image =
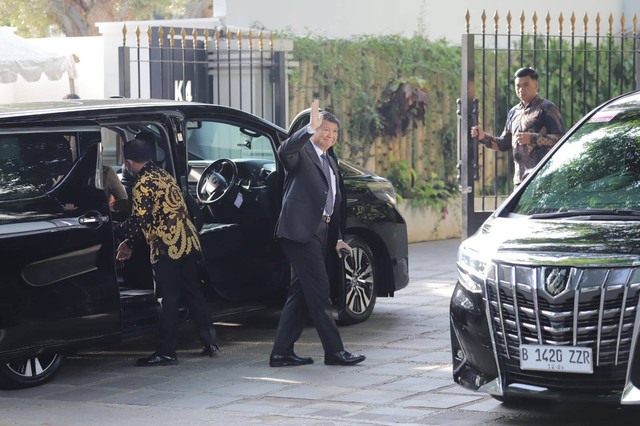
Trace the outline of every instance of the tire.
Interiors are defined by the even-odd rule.
[[[3,362],[0,366],[0,387],[7,389],[19,389],[37,386],[45,383],[53,378],[60,368],[65,356],[59,353],[44,353],[33,357],[7,362]]]
[[[352,248],[353,252],[353,256],[343,256],[342,260],[344,268],[345,298],[338,320],[342,324],[354,324],[362,322],[368,319],[374,308],[376,300],[378,273],[373,252],[366,242],[361,237],[351,236],[345,240]]]

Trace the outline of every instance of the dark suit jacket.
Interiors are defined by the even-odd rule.
[[[285,168],[284,189],[282,207],[276,228],[275,234],[277,238],[284,238],[300,242],[308,242],[312,237],[322,217],[328,189],[328,183],[323,174],[321,162],[310,140],[311,135],[307,133],[305,126],[294,134],[281,145],[278,151],[278,156]],[[333,236],[338,235],[333,241],[328,241],[329,246],[341,236],[341,231],[344,207],[344,191],[336,160],[332,156],[328,155],[331,168],[337,180],[336,185],[336,195],[333,214],[330,224]]]

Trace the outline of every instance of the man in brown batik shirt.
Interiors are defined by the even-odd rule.
[[[509,111],[503,132],[499,138],[485,133],[480,126],[472,126],[471,131],[471,137],[478,137],[479,142],[491,149],[505,151],[512,147],[515,167],[514,180],[514,186],[520,185],[530,170],[535,167],[538,163],[564,134],[566,129],[557,106],[551,102],[538,96],[538,74],[533,68],[527,67],[515,71],[515,87],[516,93],[521,102]]]

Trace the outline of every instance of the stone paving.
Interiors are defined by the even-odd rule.
[[[261,315],[239,323],[224,323],[217,326],[222,356],[214,359],[199,358],[197,339],[191,329],[183,329],[179,344],[179,366],[140,369],[133,366],[133,359],[146,354],[153,346],[153,339],[142,339],[99,350],[82,352],[67,360],[60,373],[50,384],[25,390],[0,392],[0,425],[214,425],[386,425],[397,424],[456,425],[495,424],[536,425],[637,424],[640,412],[637,408],[540,402],[514,407],[502,405],[485,394],[468,391],[452,383],[449,342],[448,303],[456,279],[455,256],[459,239],[410,245],[410,285],[392,298],[379,298],[372,317],[362,324],[340,328],[347,350],[367,354],[367,361],[352,367],[324,366],[322,349],[314,329],[307,326],[296,348],[297,354],[314,357],[314,365],[291,368],[269,368],[268,359],[279,313]]]

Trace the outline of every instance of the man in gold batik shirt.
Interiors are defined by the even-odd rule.
[[[124,241],[119,245],[116,255],[117,260],[125,260],[130,258],[134,241],[144,239],[150,247],[150,254],[156,290],[162,297],[162,309],[160,321],[160,341],[155,352],[151,355],[137,360],[137,366],[173,365],[178,363],[176,355],[176,333],[181,299],[187,304],[204,347],[201,355],[216,356],[219,351],[214,338],[215,334],[207,304],[199,287],[200,283],[197,264],[200,255],[200,244],[196,229],[189,217],[187,207],[180,189],[172,176],[152,161],[154,142],[140,138],[125,143],[123,150],[125,161],[125,167],[136,179],[132,192],[132,209],[129,218],[117,226],[116,232]]]

